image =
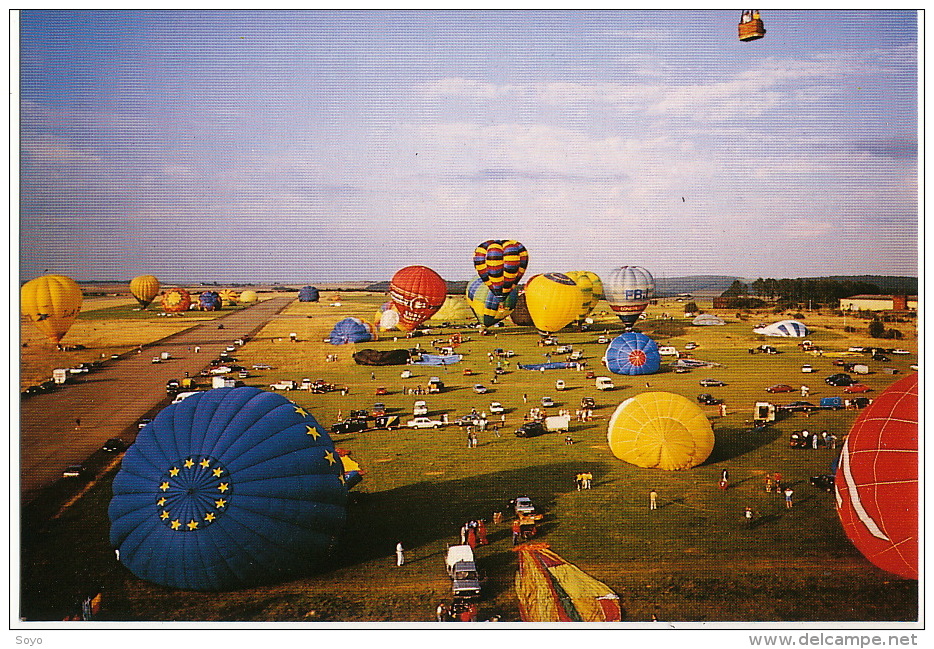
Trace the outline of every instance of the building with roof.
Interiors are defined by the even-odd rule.
[[[916,311],[918,307],[917,296],[895,295],[877,295],[863,294],[840,299],[840,310],[855,311],[863,310],[874,311]]]

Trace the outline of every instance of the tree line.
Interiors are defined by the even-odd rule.
[[[752,295],[781,303],[800,303],[811,302],[814,306],[825,304],[835,307],[841,298],[862,294],[878,294],[882,292],[877,285],[868,282],[848,280],[816,279],[788,279],[758,278],[749,285],[737,280],[720,296],[741,298]]]

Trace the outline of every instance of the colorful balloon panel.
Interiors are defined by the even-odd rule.
[[[238,292],[232,289],[222,289],[219,293],[222,303],[227,305],[232,306],[236,305],[240,298],[240,296]]]
[[[574,280],[561,273],[547,273],[534,276],[528,283],[525,289],[526,304],[535,327],[541,332],[550,333],[558,331],[575,319],[581,308],[582,295]]]
[[[474,266],[480,278],[496,296],[507,296],[520,281],[528,264],[528,252],[520,242],[513,240],[488,240],[476,247],[474,254]]]
[[[608,441],[612,452],[617,458],[640,467],[668,470],[682,470],[691,468],[704,462],[713,450],[714,436],[712,426],[703,411],[690,400],[680,395],[664,392],[646,392],[626,400],[619,405],[609,421],[608,430]]]
[[[182,288],[173,288],[168,290],[163,294],[162,301],[162,308],[164,312],[171,313],[187,311],[192,303],[192,298],[189,292]]]
[[[58,344],[77,318],[80,312],[83,296],[80,286],[71,278],[60,275],[45,275],[25,283],[21,289],[21,310],[35,325],[43,333],[54,343]]]
[[[160,282],[154,275],[141,275],[132,279],[130,283],[130,290],[131,294],[143,308],[146,308],[158,294],[160,289]]]
[[[222,304],[220,296],[217,292],[211,291],[204,291],[199,297],[199,305],[202,310],[207,311],[214,311],[220,309]]]
[[[638,266],[624,266],[615,269],[608,275],[603,283],[604,296],[614,313],[625,323],[630,325],[636,322],[654,295],[655,287],[655,280],[647,270]]]
[[[113,482],[113,495],[108,512],[111,523],[110,542],[119,552],[119,560],[139,578],[173,588],[197,590],[226,590],[284,577],[314,567],[334,547],[346,516],[347,490],[342,480],[342,464],[327,433],[309,413],[280,395],[251,387],[209,389],[165,408],[140,433],[123,458],[121,468]]]
[[[607,369],[615,374],[626,375],[644,375],[658,372],[661,365],[661,358],[656,342],[642,333],[629,332],[616,337],[609,345],[604,356]]]
[[[441,308],[447,295],[447,284],[435,271],[425,266],[413,265],[401,269],[395,273],[390,283],[389,293],[391,299],[400,315],[398,328],[403,331],[411,331]]]
[[[919,537],[918,374],[914,373],[894,383],[877,397],[856,419],[843,446],[835,477],[836,510],[848,537],[866,558],[879,568],[907,579],[918,579],[918,559]]]
[[[490,327],[508,317],[515,307],[518,300],[518,288],[503,296],[498,296],[485,284],[481,278],[476,278],[468,285],[466,296],[470,306],[479,323],[485,327]]]

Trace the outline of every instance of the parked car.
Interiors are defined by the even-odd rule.
[[[296,389],[297,385],[295,381],[291,380],[280,380],[275,383],[270,385],[270,389],[275,390],[279,390],[288,391]]]
[[[872,403],[872,399],[865,397],[857,397],[846,401],[848,404],[856,408],[861,409],[866,407]]]
[[[170,379],[166,384],[166,392],[172,392],[178,390],[180,386],[179,380],[175,379]]]
[[[102,446],[102,450],[106,452],[117,452],[125,449],[126,445],[124,441],[120,438],[109,438]]]
[[[365,431],[370,427],[366,418],[350,418],[341,422],[335,423],[331,428],[331,434],[345,434]]]
[[[428,414],[428,410],[426,401],[421,400],[414,402],[413,409],[413,416],[423,416]],[[385,408],[383,408],[383,415],[385,411]]]
[[[270,365],[262,363],[257,363],[252,365],[252,369],[257,370],[268,370],[273,369]]]
[[[596,377],[595,371],[591,370],[587,370],[585,374],[585,378],[588,379],[595,379]]]
[[[776,384],[766,388],[765,390],[770,393],[779,393],[792,392],[796,389],[789,385],[783,384]]]
[[[523,424],[515,432],[516,437],[533,437],[545,434],[547,431],[543,423],[535,421],[531,421]]]
[[[417,417],[407,422],[407,427],[412,428],[420,429],[427,428],[436,429],[442,427],[443,422],[439,420],[433,420],[428,417]]]
[[[688,350],[692,350],[697,348],[700,346],[695,342],[689,342],[685,344],[685,349]]]
[[[607,390],[611,390],[615,388],[615,385],[610,377],[597,377],[595,384],[596,389],[603,391]]]
[[[812,373],[816,371],[814,367],[812,365],[808,364],[804,364],[801,368],[801,372],[804,373]]]
[[[721,387],[728,385],[724,382],[719,380],[708,378],[699,380],[699,384],[704,387]]]
[[[598,337],[597,342],[600,344],[608,344],[610,341],[609,337],[605,336],[606,335],[602,335]]]
[[[520,496],[515,499],[513,507],[516,515],[528,515],[535,514],[536,509],[530,498],[526,496]]]
[[[553,407],[554,403],[553,399],[549,396],[543,396],[540,401],[543,408],[544,407]]]
[[[382,395],[388,395],[388,391],[384,386],[380,386],[375,389],[375,394],[379,396]]]
[[[374,417],[379,416],[386,414],[386,405],[381,402],[376,402],[373,406],[370,416]]]
[[[830,385],[837,387],[847,386],[857,382],[852,377],[845,373],[836,373],[825,378],[825,382]]]
[[[697,401],[702,404],[707,405],[718,405],[724,402],[722,401],[724,400],[713,397],[711,394],[706,393],[702,393],[697,396]]]
[[[865,384],[859,383],[855,383],[844,387],[842,392],[849,393],[864,393],[872,390],[872,388]]]
[[[573,345],[558,345],[555,350],[555,354],[570,354],[573,350]]]
[[[794,401],[790,403],[779,407],[783,410],[793,412],[809,412],[818,409],[818,406],[810,402],[804,401]]]
[[[586,396],[581,398],[580,404],[582,408],[592,409],[596,407],[595,401],[593,397]]]
[[[141,429],[145,427],[147,425],[152,422],[152,418],[142,418],[138,423],[138,428]]]
[[[457,418],[456,418],[453,423],[458,426],[474,426],[478,425],[483,420],[480,414],[474,414],[470,413]]]
[[[501,414],[505,412],[503,405],[499,402],[495,401],[490,404],[489,412],[492,414]]]
[[[889,362],[890,358],[881,353],[876,352],[872,356],[872,360],[883,362]]]
[[[478,394],[484,394],[488,392],[488,390],[484,385],[480,384],[475,384],[473,387],[473,391]]]
[[[87,468],[84,464],[73,464],[67,466],[62,473],[63,478],[76,479],[83,479],[89,477],[89,472]]]
[[[566,389],[566,381],[560,379],[555,381],[555,389],[559,391],[562,391]]]
[[[911,353],[907,350],[903,349],[898,348],[900,349],[894,349],[889,352],[890,353],[896,355],[906,355]]]

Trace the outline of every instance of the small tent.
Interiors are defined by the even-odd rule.
[[[762,335],[778,337],[807,337],[810,333],[808,329],[803,323],[796,320],[785,320],[765,326],[753,328],[753,332]]]
[[[692,325],[697,326],[713,326],[726,325],[725,321],[721,318],[712,314],[701,314],[693,318]]]

